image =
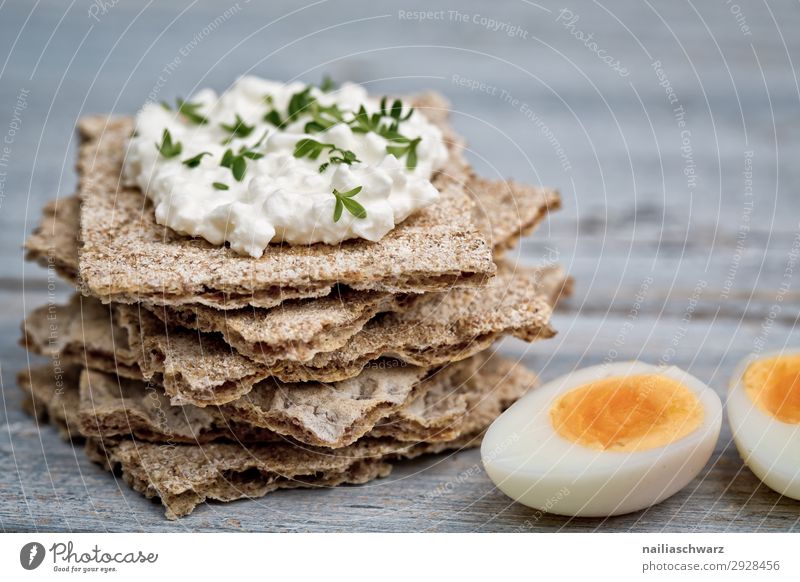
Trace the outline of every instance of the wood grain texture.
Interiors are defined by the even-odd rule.
[[[359,4],[333,0],[306,7],[288,1],[265,3],[178,0],[168,5],[125,2],[91,15],[88,7],[10,1],[0,7],[0,310],[0,356],[3,400],[0,410],[0,530],[13,531],[800,531],[800,504],[766,489],[740,462],[726,425],[712,461],[698,478],[680,494],[647,511],[606,520],[575,520],[540,514],[509,501],[491,485],[474,450],[401,464],[389,478],[363,486],[317,491],[284,491],[259,500],[207,505],[178,522],[166,522],[159,507],[87,461],[82,452],[62,442],[51,427],[38,427],[22,412],[14,375],[30,361],[16,342],[23,313],[68,291],[66,285],[50,281],[46,270],[23,263],[20,245],[47,199],[70,194],[74,187],[75,121],[90,112],[133,112],[145,99],[175,98],[202,86],[224,87],[245,71],[273,78],[318,80],[324,72],[367,84],[371,91],[408,92],[428,87],[445,93],[453,102],[455,126],[471,143],[470,158],[486,177],[508,177],[560,187],[565,208],[511,255],[526,265],[557,258],[577,278],[576,293],[556,317],[557,338],[531,348],[515,340],[504,341],[502,351],[531,365],[546,381],[579,366],[630,358],[679,364],[723,394],[734,363],[756,347],[800,346],[797,254],[800,226],[798,123],[800,106],[796,65],[800,11],[794,4],[739,3],[748,31],[724,3],[572,2],[569,19],[561,4],[459,2],[457,15],[442,1]],[[620,77],[574,31],[586,33],[629,72]],[[420,23],[404,14],[417,10],[445,10],[440,19]],[[460,81],[484,83],[472,90]],[[500,23],[494,31],[484,17]],[[677,101],[669,103],[668,84]]]

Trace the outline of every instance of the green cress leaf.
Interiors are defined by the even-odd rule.
[[[190,168],[195,168],[199,166],[203,157],[207,155],[212,155],[211,152],[204,151],[197,154],[197,155],[183,161],[183,164]]]
[[[307,113],[311,104],[317,100],[310,94],[311,88],[309,85],[303,90],[293,95],[290,99],[288,106],[288,118],[285,124],[287,124],[293,121],[303,113]]]
[[[242,181],[245,175],[247,168],[247,164],[245,158],[241,156],[235,157],[231,167],[232,174],[237,181]]]
[[[347,209],[350,214],[357,218],[361,219],[366,218],[367,214],[365,208],[353,199],[362,189],[362,186],[358,186],[348,191],[340,192],[335,188],[332,193],[336,199],[333,218],[334,222],[338,222],[342,215],[343,209]]]
[[[220,190],[229,190],[229,186],[223,183],[219,182],[214,182],[212,185],[215,189]]]
[[[264,157],[264,154],[252,151],[253,150],[243,150],[240,154],[242,157],[247,158],[252,160],[256,160],[260,159]]]
[[[315,133],[324,131],[337,124],[344,122],[344,112],[339,109],[338,105],[334,104],[329,106],[324,106],[315,101],[310,106],[309,114],[311,115],[312,121],[307,122],[303,129],[307,133]]]
[[[220,163],[221,166],[231,168],[234,156],[233,152],[229,147],[224,153]]]
[[[363,206],[354,200],[347,198],[343,198],[342,202],[344,206],[351,214],[357,218],[362,219],[366,218],[366,211]]]
[[[412,149],[411,149],[407,155],[407,169],[411,170],[415,169],[418,161],[417,155],[416,146]]]
[[[162,140],[161,144],[156,143],[156,147],[163,157],[167,159],[171,159],[181,154],[182,148],[182,144],[178,142],[173,143],[171,134],[168,129],[165,128],[162,135]]]
[[[177,111],[190,122],[200,126],[208,123],[208,119],[198,112],[198,110],[203,104],[187,102],[180,98],[176,99],[177,107]]]
[[[284,124],[283,120],[282,120],[280,115],[277,110],[273,110],[264,115],[263,120],[279,128],[283,126]]]
[[[257,160],[264,157],[263,153],[256,152],[253,148],[257,147],[263,142],[263,137],[255,145],[250,148],[244,147],[240,148],[239,153],[234,155],[233,150],[229,148],[225,151],[219,165],[230,169],[234,177],[238,182],[243,180],[247,170],[247,160]]]
[[[336,199],[334,210],[333,219],[335,223],[339,221],[342,215],[343,209],[344,207],[342,201],[338,196]]]
[[[394,138],[386,148],[387,153],[393,155],[399,159],[401,159],[406,155],[406,165],[407,169],[411,170],[415,169],[418,160],[416,149],[422,138],[411,139],[401,136],[400,137]]]
[[[228,143],[235,138],[246,138],[254,131],[255,127],[247,125],[238,113],[237,113],[233,124],[220,124],[220,127],[229,133],[230,135],[224,143]]]
[[[324,148],[327,144],[323,144],[310,138],[303,138],[296,143],[293,155],[296,158],[300,158],[307,157],[313,160],[316,160],[322,152]]]
[[[321,91],[326,93],[330,92],[335,89],[337,86],[330,76],[326,74],[323,79],[319,87]]]
[[[343,198],[351,198],[358,194],[362,190],[362,186],[358,186],[348,191],[342,192],[338,192],[337,190],[337,195]]]

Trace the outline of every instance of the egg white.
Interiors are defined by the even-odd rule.
[[[779,356],[794,355],[789,352],[776,351],[757,355],[750,355],[738,364],[732,377],[726,406],[735,444],[744,462],[763,483],[775,491],[792,498],[800,500],[800,425],[786,423],[781,421],[759,408],[746,392],[743,376],[748,366],[755,361]]]
[[[658,503],[684,488],[702,469],[710,458],[719,436],[722,414],[721,402],[716,393],[701,381],[676,367],[662,367],[634,361],[600,365],[574,371],[530,392],[497,419],[490,427],[482,443],[481,454],[486,471],[497,487],[512,498],[530,507],[562,515],[595,517],[617,515],[637,511]],[[641,374],[657,374],[678,381],[697,397],[704,411],[701,425],[686,436],[664,446],[642,451],[625,452],[596,450],[568,440],[557,433],[550,420],[549,411],[561,395],[573,389],[605,378]]]

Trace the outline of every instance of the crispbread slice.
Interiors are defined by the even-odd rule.
[[[79,155],[79,194],[83,202],[81,221],[80,275],[87,292],[106,301],[134,303],[144,300],[162,305],[201,304],[217,307],[238,307],[244,305],[271,307],[286,299],[325,296],[337,282],[353,288],[393,292],[424,292],[440,290],[455,285],[481,285],[494,273],[491,248],[472,222],[473,204],[463,185],[472,175],[461,154],[461,139],[450,137],[450,162],[433,180],[441,195],[439,201],[403,222],[377,243],[354,239],[338,245],[270,245],[260,259],[242,256],[227,248],[176,234],[155,222],[152,206],[139,190],[120,184],[126,141],[133,127],[131,118],[90,117],[82,119],[78,127],[83,141]],[[418,101],[416,106],[424,108],[426,101]],[[437,103],[431,96],[426,102]]]
[[[65,440],[78,439],[82,437],[78,420],[78,411],[80,407],[80,395],[77,389],[83,368],[80,364],[70,364],[62,365],[55,362],[51,365],[45,365],[23,370],[17,374],[17,381],[25,396],[22,405],[23,410],[32,415],[37,421],[48,422],[54,426]]]
[[[158,377],[162,379],[165,390],[175,404],[223,404],[246,394],[254,384],[268,376],[274,376],[286,382],[322,381],[335,382],[354,377],[383,357],[395,358],[408,364],[429,367],[463,359],[482,351],[502,335],[510,334],[527,341],[551,337],[554,333],[548,322],[551,311],[547,298],[549,289],[560,289],[564,281],[563,272],[557,269],[515,271],[510,267],[502,267],[489,285],[476,289],[455,289],[449,292],[421,298],[408,311],[398,314],[386,313],[371,321],[341,349],[334,352],[317,354],[309,363],[280,361],[269,367],[254,361],[233,350],[219,336],[178,329],[169,329],[145,310],[136,311],[128,306],[117,306],[119,323],[129,330],[131,344],[141,346],[139,364],[145,378]]]
[[[74,295],[66,305],[50,304],[35,308],[21,325],[22,335],[21,344],[30,351],[69,363],[86,364],[96,369],[133,378],[141,378],[137,354],[129,345],[127,332],[112,322],[108,307],[95,300],[84,300],[78,295]]]
[[[81,403],[79,418],[82,433],[87,436],[109,437],[133,434],[141,440],[183,443],[204,443],[224,438],[246,442],[259,442],[283,440],[287,437],[308,445],[336,448],[348,445],[368,432],[374,425],[401,408],[432,387],[447,383],[447,374],[428,376],[426,370],[414,367],[395,368],[362,374],[358,378],[332,385],[315,383],[287,384],[271,379],[259,382],[249,394],[231,403],[219,407],[171,406],[162,389],[139,381],[120,379],[114,376],[90,370],[84,372],[80,380]]]
[[[84,370],[78,379],[75,366],[68,367],[59,397],[46,392],[56,392],[51,366],[43,366],[21,376],[20,384],[40,402],[74,396],[80,383],[80,404],[70,429],[83,435],[106,438],[132,435],[141,441],[198,444],[222,440],[251,443],[283,441],[289,438],[306,445],[335,448],[349,445],[365,435],[387,437],[400,441],[442,442],[460,436],[467,413],[484,409],[486,414],[496,414],[485,394],[488,387],[502,391],[510,398],[516,394],[522,384],[502,384],[502,377],[512,367],[510,363],[487,352],[437,371],[419,382],[413,380],[421,371],[393,369],[378,375],[361,375],[357,382],[344,383],[336,388],[316,385],[288,386],[272,381],[262,382],[248,395],[232,403],[219,407],[171,406],[160,388],[92,370]],[[530,373],[527,387],[535,385],[535,376]]]
[[[170,443],[152,443],[122,439],[88,438],[86,454],[109,469],[119,469],[127,483],[148,497],[159,497],[170,520],[187,515],[198,505],[208,500],[226,501],[259,497],[280,488],[317,487],[363,483],[375,478],[388,475],[394,461],[421,455],[477,445],[483,432],[492,420],[531,386],[536,378],[521,366],[497,357],[490,357],[475,369],[471,377],[484,388],[464,418],[457,438],[442,442],[402,442],[387,438],[364,438],[349,446],[334,450],[299,446],[289,443],[273,443],[257,445],[218,442],[200,445],[177,445]],[[60,404],[65,413],[52,420],[71,424],[78,413],[77,399],[64,399]],[[43,411],[53,407],[52,401],[45,400],[56,392],[51,389],[35,400]],[[25,376],[20,376],[24,388]]]
[[[363,369],[396,365],[394,360],[379,359],[384,355],[426,368],[466,358],[483,350],[501,335],[510,333],[529,341],[554,334],[548,323],[551,303],[566,283],[561,268],[519,269],[503,266],[489,286],[474,290],[460,289],[423,298],[403,314],[385,314],[372,321],[341,350],[327,354],[319,354],[312,362],[323,356],[318,368],[289,361],[266,366],[246,358],[228,346],[220,336],[179,329],[170,329],[147,310],[126,306],[118,306],[101,318],[83,322],[83,326],[109,331],[118,324],[128,328],[130,335],[122,353],[117,355],[115,369],[109,370],[109,361],[114,362],[113,341],[96,341],[97,346],[107,350],[96,357],[93,350],[81,356],[83,333],[64,338],[65,346],[59,354],[63,359],[84,362],[90,367],[134,378],[143,377],[163,386],[174,405],[193,404],[200,406],[230,402],[249,392],[255,384],[271,375],[287,382],[317,381],[334,382],[357,376]],[[28,330],[28,349],[38,353],[49,353],[45,334],[32,334]],[[71,303],[60,316],[65,330],[79,330],[69,321],[80,317],[79,304]],[[41,309],[33,312],[22,329],[46,329],[46,313]],[[139,369],[119,365],[132,354]],[[83,298],[82,304],[91,303],[93,299]]]
[[[77,284],[78,276],[78,254],[80,223],[80,201],[76,195],[48,201],[43,208],[40,222],[24,243],[26,251],[26,260],[35,261],[44,267],[48,268],[52,266],[62,277],[73,284]]]
[[[286,301],[274,309],[248,308],[221,310],[201,305],[156,306],[144,304],[167,323],[222,334],[227,343],[249,358],[270,365],[280,360],[309,361],[316,353],[338,350],[371,319],[378,313],[403,311],[420,295],[356,290],[338,287],[333,294],[317,299]],[[560,199],[555,191],[523,186],[512,182],[492,181],[474,178],[468,184],[467,190],[476,201],[473,220],[498,252],[514,245],[519,237],[536,226],[549,211],[559,207]],[[45,264],[54,264],[60,273],[74,281],[78,267],[77,241],[79,229],[80,202],[75,196],[48,203],[44,208],[42,221],[25,244],[29,259]]]

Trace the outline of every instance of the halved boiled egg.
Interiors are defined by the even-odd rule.
[[[750,356],[738,365],[731,382],[727,405],[728,416],[736,445],[746,465],[769,487],[781,494],[800,500],[800,352],[793,353],[775,352],[758,356]]]
[[[570,516],[609,516],[633,512],[658,503],[682,489],[701,471],[713,452],[720,431],[722,412],[720,400],[716,393],[698,379],[675,367],[661,367],[639,362],[623,362],[586,368],[573,372],[532,391],[511,407],[491,425],[482,443],[481,454],[486,471],[498,488],[517,501],[540,510]]]

